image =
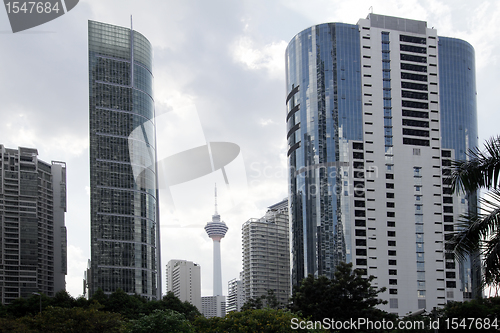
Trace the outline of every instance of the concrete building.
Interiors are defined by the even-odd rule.
[[[150,299],[161,299],[161,277],[157,165],[156,161],[155,114],[153,95],[152,47],[149,41],[139,32],[126,28],[93,21],[88,21],[89,65],[90,182],[91,236],[91,266],[86,275],[90,298],[99,287],[106,295],[120,289],[130,294],[137,294]]]
[[[243,267],[242,278],[244,291],[245,301],[249,299],[267,295],[268,290],[273,290],[279,302],[286,306],[291,293],[290,272],[289,222],[288,209],[288,201],[286,199],[270,207],[265,216],[259,219],[253,218],[244,223],[242,227],[243,259]]]
[[[423,21],[370,14],[356,24],[329,23],[313,26],[297,34],[288,45],[286,55],[287,112],[290,216],[292,235],[292,284],[297,284],[309,274],[332,277],[339,262],[351,262],[368,275],[376,275],[375,286],[388,288],[380,297],[389,303],[381,309],[401,315],[423,308],[429,309],[472,297],[479,278],[479,270],[469,263],[459,264],[445,253],[444,241],[456,227],[457,217],[475,204],[476,196],[455,196],[446,184],[452,159],[464,159],[468,148],[477,146],[476,90],[474,50],[471,45],[462,40],[440,36]]]
[[[239,279],[233,279],[228,282],[228,293],[226,305],[226,312],[240,311],[245,302],[245,297],[243,283],[243,272],[241,272]]]
[[[225,317],[226,313],[226,296],[203,296],[202,299],[202,313],[206,318],[217,317]]]
[[[26,298],[37,292],[53,297],[57,291],[66,290],[65,279],[67,272],[67,237],[65,223],[66,201],[66,166],[64,162],[58,162],[46,163],[38,158],[38,150],[29,148],[9,149],[0,144],[0,285],[0,300],[2,304],[8,304],[20,297]]]
[[[182,301],[186,301],[197,307],[200,312],[202,311],[201,294],[201,269],[199,265],[190,261],[173,259],[169,261],[166,267],[166,284],[167,292],[172,291],[176,297]]]

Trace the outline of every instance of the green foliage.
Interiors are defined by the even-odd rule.
[[[485,144],[484,151],[475,148],[468,151],[468,159],[464,161],[454,161],[455,169],[452,173],[451,182],[452,188],[457,192],[467,192],[471,200],[475,204],[477,190],[483,188],[491,191],[480,200],[482,211],[480,214],[477,208],[473,207],[463,216],[462,223],[455,228],[457,231],[452,239],[447,241],[446,247],[448,251],[453,252],[457,260],[464,261],[470,254],[477,263],[481,260],[484,271],[482,285],[491,284],[500,285],[500,186],[499,182],[500,166],[500,137],[495,137],[488,140]]]
[[[457,323],[461,323],[465,324],[467,328],[471,322],[468,318],[481,318],[481,320],[477,320],[473,323],[472,330],[473,332],[476,323],[484,323],[487,317],[491,324],[497,317],[497,329],[491,326],[489,330],[483,327],[477,331],[484,332],[497,332],[500,327],[500,297],[495,297],[493,298],[481,298],[463,302],[449,302],[444,308],[439,311],[440,317],[440,332],[449,332],[456,331],[457,328],[452,329],[451,322],[453,319]],[[463,329],[460,325],[458,328]],[[448,319],[448,323],[446,323],[446,319]]]
[[[387,313],[375,307],[378,305],[387,303],[377,297],[379,293],[384,292],[385,288],[376,289],[371,286],[371,282],[375,277],[364,278],[361,270],[352,270],[352,264],[341,263],[338,265],[333,279],[331,280],[323,276],[316,278],[312,275],[310,275],[302,281],[301,285],[295,287],[291,298],[291,310],[301,315],[314,321],[320,321],[326,318],[333,318],[336,320],[344,321],[353,318],[365,318],[373,321],[378,320],[395,320],[396,316]]]
[[[258,297],[248,299],[242,307],[241,310],[260,309],[267,307],[265,308],[279,309],[283,307],[279,302],[273,290],[269,289],[266,295],[262,295]]]
[[[207,319],[203,317],[197,317],[193,324],[197,332],[214,333],[222,332],[247,333],[270,333],[293,332],[323,332],[325,331],[302,329],[291,329],[292,320],[302,320],[292,313],[286,310],[266,308],[255,310],[248,310],[240,312],[231,312],[223,318],[214,317]]]
[[[60,332],[91,333],[105,332],[114,333],[125,332],[125,322],[120,314],[101,311],[92,306],[88,309],[78,308],[71,308],[49,307],[34,317],[27,316],[17,320],[19,324],[23,324],[32,330],[39,332],[52,332],[56,333]]]
[[[133,333],[165,332],[194,333],[195,331],[189,321],[181,314],[173,310],[154,310],[152,314],[144,316],[137,320],[132,321],[130,326],[128,332]]]

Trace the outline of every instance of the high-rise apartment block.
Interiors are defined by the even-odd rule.
[[[375,286],[388,288],[380,297],[389,302],[382,309],[402,315],[423,308],[427,309],[471,297],[478,280],[479,270],[468,262],[458,263],[445,251],[445,241],[455,229],[458,216],[475,205],[475,195],[454,195],[446,182],[452,159],[464,159],[467,149],[477,146],[476,94],[474,49],[464,40],[438,36],[435,29],[428,28],[426,22],[372,14],[356,24],[330,23],[313,26],[297,34],[288,45],[286,53],[287,114],[290,212],[292,233],[292,283],[297,284],[309,274],[332,277],[339,262],[351,262],[368,275],[376,275]]]
[[[243,306],[245,302],[245,297],[243,285],[243,272],[240,272],[240,279],[233,279],[228,282],[228,293],[226,305],[226,312],[240,311]]]
[[[0,300],[2,304],[8,304],[20,297],[30,297],[35,291],[53,297],[57,291],[65,290],[65,276],[67,272],[67,240],[64,216],[66,211],[66,166],[64,162],[58,162],[46,163],[38,158],[38,150],[29,148],[9,149],[0,144]]]
[[[244,223],[242,227],[243,259],[243,270],[242,277],[245,299],[256,298],[268,294],[268,290],[272,290],[276,296],[278,301],[284,305],[288,304],[291,290],[290,277],[290,261],[289,228],[288,200],[284,200],[270,207],[265,216],[259,219],[253,218]]]
[[[153,96],[152,45],[142,34],[134,30],[93,21],[88,21],[89,52],[89,90],[91,237],[91,266],[87,279],[90,296],[100,288],[108,295],[120,288],[130,295],[134,293],[150,299],[161,299],[159,216],[158,211],[158,185],[156,156],[155,113]]]
[[[186,301],[197,307],[200,312],[202,311],[201,294],[201,270],[199,265],[190,261],[182,260],[170,260],[166,267],[166,284],[167,292],[172,291],[176,297],[182,301]]]

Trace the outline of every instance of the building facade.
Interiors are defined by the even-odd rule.
[[[226,296],[203,296],[202,299],[202,313],[206,318],[217,317],[225,317],[226,313]]]
[[[107,295],[120,288],[127,293],[134,293],[152,299],[161,299],[159,223],[156,151],[155,114],[153,95],[152,46],[142,34],[134,30],[93,21],[88,22],[89,52],[90,181],[91,195],[91,266],[87,279],[90,297],[100,287]]]
[[[58,162],[46,163],[38,158],[38,150],[29,148],[9,149],[0,144],[0,299],[2,304],[8,304],[20,297],[27,298],[36,292],[52,297],[60,290],[65,290],[65,276],[67,272],[67,237],[64,217],[66,210],[66,166],[64,162]]]
[[[264,217],[257,219],[253,218],[244,223],[242,227],[243,259],[243,270],[242,277],[245,301],[249,299],[267,295],[269,290],[273,291],[278,301],[283,305],[287,305],[291,293],[290,272],[289,218],[288,211],[288,200],[284,200],[272,206],[271,206]]]
[[[176,297],[182,301],[186,301],[197,307],[200,312],[202,311],[201,294],[201,270],[200,265],[190,261],[173,259],[169,261],[166,267],[166,284],[167,292],[172,291]]]
[[[292,231],[292,281],[296,285],[309,274],[332,277],[339,261],[349,262],[369,275],[376,275],[375,286],[388,288],[380,297],[389,303],[381,308],[402,315],[419,309],[445,305],[447,301],[460,301],[471,296],[478,272],[469,263],[459,264],[445,254],[445,240],[454,229],[457,217],[475,203],[475,196],[456,196],[446,184],[453,158],[465,158],[466,149],[477,146],[477,132],[474,49],[467,42],[451,38],[439,37],[436,30],[427,28],[426,22],[371,14],[356,24],[330,23],[313,26],[297,34],[288,45],[286,52],[287,111],[290,219]]]
[[[237,312],[241,310],[245,302],[245,297],[243,283],[243,272],[241,272],[239,279],[233,279],[228,282],[228,293],[226,305],[226,309],[227,313],[235,311]]]

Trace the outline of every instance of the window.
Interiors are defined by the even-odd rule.
[[[396,232],[394,231],[387,231],[388,238],[389,237],[395,237],[396,236]]]
[[[421,186],[415,186],[415,191],[420,192],[421,190]]]
[[[388,173],[387,175],[386,173],[386,179],[394,179],[394,174],[392,174]]]
[[[395,207],[395,203],[393,202],[387,202],[386,205],[386,207],[390,208],[394,208]]]
[[[398,289],[389,289],[389,294],[393,294],[393,295],[398,293],[397,290]]]
[[[397,279],[389,279],[389,285],[397,285]]]
[[[367,251],[368,250],[359,248],[357,249],[356,250],[356,255],[359,256],[365,256],[367,255]]]
[[[456,288],[456,282],[454,281],[446,281],[446,288]]]
[[[366,266],[367,264],[367,259],[356,259],[356,265],[361,265]]]
[[[388,250],[388,255],[391,256],[396,256],[396,251],[394,250]]]
[[[453,206],[444,206],[443,210],[444,210],[445,213],[453,213]]]
[[[389,275],[397,275],[397,270],[393,269],[389,269]]]
[[[362,227],[366,226],[366,221],[364,220],[355,220],[355,226],[358,226]]]
[[[355,235],[358,236],[366,236],[366,230],[360,229],[356,229],[355,231]]]
[[[355,244],[356,242],[356,246],[366,246],[366,239],[356,239]]]
[[[390,308],[397,309],[398,307],[398,299],[394,298],[390,298],[389,301]]]
[[[390,240],[389,242],[388,240],[388,246],[396,246],[396,241],[394,241]]]
[[[387,194],[386,192],[386,198],[394,198],[394,193],[392,193],[388,192]]]
[[[397,260],[389,259],[388,262],[389,265],[397,265]]]
[[[389,189],[394,189],[394,184],[392,183],[386,183],[386,188]]]
[[[388,227],[395,227],[395,222],[393,221],[388,221],[387,224]]]
[[[395,212],[387,212],[387,217],[395,217]]]

